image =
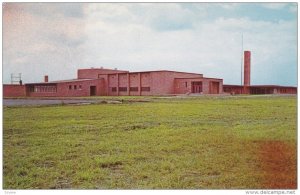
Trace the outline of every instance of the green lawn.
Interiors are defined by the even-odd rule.
[[[267,143],[281,143],[296,151],[297,137],[297,105],[295,96],[261,96],[237,97],[175,98],[150,98],[152,102],[143,102],[116,104],[102,104],[75,106],[64,105],[41,107],[5,107],[3,113],[3,189],[63,188],[82,189],[172,189],[242,189],[269,188],[266,184],[266,178],[274,176],[265,167],[269,162],[265,162],[261,157],[263,146]],[[293,169],[296,165],[296,152],[287,157]],[[296,180],[293,175],[286,180]]]

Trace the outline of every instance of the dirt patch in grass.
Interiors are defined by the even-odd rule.
[[[121,169],[121,166],[124,164],[122,162],[118,161],[110,163],[102,163],[101,166],[103,168],[108,168],[114,170]]]
[[[261,143],[259,156],[261,163],[261,167],[263,171],[264,175],[264,180],[263,187],[270,189],[297,189],[297,168],[296,151],[296,147],[285,143],[281,141],[267,141]]]

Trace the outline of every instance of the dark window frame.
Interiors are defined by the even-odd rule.
[[[149,87],[141,87],[141,91],[148,92],[152,91],[151,90],[151,88]]]
[[[130,87],[130,91],[137,92],[138,91],[138,87]]]
[[[29,92],[38,93],[56,93],[57,91],[57,86],[55,85],[33,85],[35,86],[30,86],[29,88]]]
[[[127,92],[127,87],[119,87],[119,92]]]

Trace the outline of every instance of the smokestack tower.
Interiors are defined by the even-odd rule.
[[[44,82],[46,82],[47,84],[48,80],[48,75],[45,75],[44,78]]]
[[[249,51],[244,51],[244,86],[250,86],[250,73],[251,57],[251,52]]]

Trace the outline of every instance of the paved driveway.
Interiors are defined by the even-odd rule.
[[[68,104],[88,104],[93,103],[98,101],[96,100],[77,100],[71,99],[67,100],[63,100],[39,99],[3,99],[3,105],[6,106],[15,106],[32,105],[51,105]]]

